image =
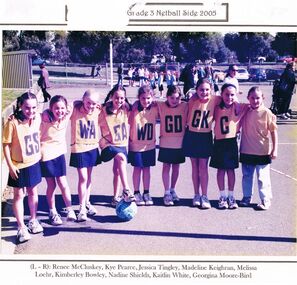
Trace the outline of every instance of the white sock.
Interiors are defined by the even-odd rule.
[[[175,188],[170,188],[170,192],[174,192],[175,190]]]
[[[220,197],[226,198],[225,190],[221,190],[223,191],[220,191]]]
[[[52,208],[54,209],[49,209],[49,212],[50,216],[55,215],[53,214],[58,214],[56,208]]]
[[[170,190],[165,190],[165,195],[169,195],[170,194]]]
[[[229,189],[228,193],[228,197],[233,197],[233,192],[235,191],[230,191]]]

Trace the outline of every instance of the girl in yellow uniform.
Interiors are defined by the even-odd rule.
[[[162,178],[165,192],[164,193],[163,201],[166,206],[171,206],[180,200],[176,193],[175,188],[178,179],[180,164],[185,162],[185,157],[182,148],[182,143],[185,132],[188,108],[188,104],[181,101],[181,91],[178,86],[172,86],[174,85],[168,87],[166,95],[167,100],[164,102],[158,102],[159,113],[160,117],[160,146],[158,160],[163,163],[162,174]],[[170,170],[172,170],[171,176],[170,174]]]
[[[37,100],[35,95],[28,91],[17,98],[17,104],[12,118],[8,120],[3,129],[3,151],[9,170],[8,186],[12,186],[14,190],[13,207],[14,215],[15,215],[18,227],[17,236],[17,242],[23,242],[28,241],[31,237],[29,231],[34,234],[44,231],[37,219],[37,212],[38,200],[37,185],[41,182],[40,157],[41,159],[40,146],[40,137],[39,128],[40,130],[41,117],[37,110]],[[24,220],[24,198],[27,191],[28,197],[28,203],[31,217],[26,227]]]
[[[123,191],[122,195],[125,201],[129,202],[131,201],[135,201],[135,198],[129,187],[126,168],[127,166],[127,152],[129,132],[128,117],[130,109],[130,105],[126,101],[126,91],[124,87],[120,85],[115,85],[113,89],[108,94],[106,98],[100,114],[99,123],[101,131],[101,138],[99,142],[101,150],[101,158],[104,163],[113,159],[113,169],[114,177],[113,182],[114,192],[114,196],[112,200],[112,205],[115,206],[121,200],[120,189],[120,182],[123,187]]]
[[[215,119],[214,134],[215,135],[214,142],[214,148],[210,163],[210,166],[217,169],[217,182],[220,193],[218,207],[221,209],[236,209],[238,206],[234,197],[235,174],[235,170],[239,165],[237,134],[239,131],[239,124],[241,119],[248,107],[248,104],[241,104],[236,102],[236,92],[237,94],[236,86],[230,83],[225,83],[221,89],[222,102],[215,108],[214,121]],[[228,198],[226,197],[225,188],[225,174],[228,178]]]
[[[209,157],[211,156],[213,147],[212,125],[215,107],[221,102],[221,97],[212,95],[212,85],[208,79],[202,78],[197,81],[196,88],[196,93],[191,98],[188,103],[189,105],[189,109],[187,121],[187,129],[184,138],[183,145],[183,149],[186,157],[190,157],[192,165],[192,178],[195,192],[193,200],[193,206],[200,206],[204,209],[212,208],[207,196],[208,186],[208,165]],[[200,186],[201,188],[201,196],[199,190]]]
[[[134,104],[129,116],[130,131],[128,161],[133,167],[133,176],[134,194],[137,205],[153,205],[153,201],[149,193],[150,185],[150,167],[155,166],[156,160],[156,136],[155,132],[156,124],[156,120],[159,118],[157,105],[152,103],[154,99],[154,91],[148,86],[140,87],[138,91],[138,100]],[[142,175],[144,192],[142,196],[140,192],[140,187],[141,173]]]
[[[77,168],[78,176],[78,191],[80,207],[77,219],[79,221],[87,221],[87,215],[96,215],[97,211],[95,207],[90,203],[91,183],[91,178],[93,167],[101,163],[98,146],[99,138],[99,132],[98,121],[100,110],[97,105],[99,101],[99,95],[95,90],[89,89],[84,94],[81,103],[74,106],[72,114],[70,119],[71,123],[71,147],[70,166]]]
[[[66,168],[65,153],[67,152],[66,135],[67,128],[72,112],[72,108],[67,103],[66,98],[60,95],[52,97],[49,104],[49,108],[43,112],[41,127],[41,165],[42,177],[45,177],[47,184],[47,189],[46,194],[49,207],[49,218],[52,225],[60,225],[63,223],[61,217],[58,213],[55,204],[55,190],[57,183],[60,188],[66,206],[67,220],[72,221],[76,221],[76,216],[71,204],[71,194],[66,175]]]

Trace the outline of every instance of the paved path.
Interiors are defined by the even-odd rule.
[[[40,197],[38,214],[44,227],[44,234],[34,235],[30,242],[15,247],[16,224],[11,212],[11,207],[5,203],[4,212],[2,218],[2,253],[31,254],[35,255],[44,254],[70,254],[79,255],[83,254],[100,255],[149,255],[228,256],[296,256],[296,200],[297,178],[296,170],[297,120],[296,116],[292,120],[279,122],[279,158],[273,162],[271,174],[274,199],[270,211],[256,211],[253,207],[234,210],[218,210],[217,205],[218,191],[216,183],[216,174],[214,169],[210,168],[209,191],[209,197],[213,207],[209,210],[203,210],[192,207],[193,188],[191,180],[191,167],[189,159],[182,166],[179,180],[177,186],[177,191],[181,199],[180,203],[173,207],[165,207],[162,202],[163,190],[161,175],[161,163],[152,169],[151,193],[156,205],[148,207],[138,207],[137,216],[129,222],[121,222],[115,215],[115,210],[110,205],[112,194],[112,162],[104,163],[94,168],[93,177],[92,201],[99,213],[85,223],[75,223],[65,222],[62,226],[54,227],[48,223],[45,195],[46,184],[44,180],[39,186]],[[85,89],[81,87],[69,88],[52,89],[50,94],[61,94],[71,101],[81,97]],[[78,210],[77,187],[77,174],[75,169],[68,167],[68,180],[70,184],[75,209]],[[236,179],[235,195],[237,199],[241,199],[241,171],[239,168],[236,172]],[[272,86],[263,85],[263,89],[266,96],[266,106],[270,104]],[[127,96],[132,100],[136,97],[137,89],[129,87]],[[57,207],[63,207],[60,191],[57,189]],[[296,94],[292,103],[292,109],[297,110]],[[109,88],[104,88],[100,90],[103,99]],[[130,184],[132,188],[131,175],[132,169],[129,165],[128,170]],[[244,95],[250,86],[243,84]],[[258,203],[258,194],[256,189],[254,203]]]

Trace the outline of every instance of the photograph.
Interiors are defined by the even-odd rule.
[[[13,285],[28,280],[34,283],[94,281],[110,284],[120,279],[122,283],[153,282],[225,284],[242,282],[246,284],[276,284],[285,279],[287,284],[293,284],[296,267],[296,195],[297,183],[296,164],[297,103],[296,94],[297,72],[297,26],[281,18],[272,25],[267,20],[260,24],[232,23],[232,10],[241,8],[232,1],[221,4],[170,1],[140,2],[123,1],[119,6],[124,15],[114,27],[99,19],[90,26],[90,18],[79,28],[73,20],[78,5],[62,3],[52,21],[48,17],[43,21],[33,17],[32,22],[0,20],[2,51],[1,61],[2,135],[0,276]],[[105,8],[107,16],[116,0]],[[14,265],[20,273],[14,276]]]

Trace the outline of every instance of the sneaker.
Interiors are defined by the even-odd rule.
[[[251,202],[251,197],[243,197],[241,201],[239,202],[239,206],[243,207],[247,207],[250,206]]]
[[[123,198],[125,201],[126,202],[131,202],[135,201],[135,197],[133,193],[128,189],[124,189],[123,192]]]
[[[285,116],[289,118],[290,119],[291,118],[291,114],[287,112],[286,114],[285,112]]]
[[[142,196],[140,192],[138,192],[134,194],[136,203],[139,207],[140,206],[145,205],[145,203]]]
[[[60,215],[57,213],[54,214],[49,216],[49,218],[51,225],[56,226],[62,225],[63,223],[63,222]]]
[[[77,221],[79,222],[83,222],[88,220],[87,215],[87,210],[85,209],[80,209],[79,213],[77,217]]]
[[[31,239],[31,236],[30,235],[27,227],[23,227],[23,228],[18,229],[17,234],[17,242],[22,243],[27,241]]]
[[[30,220],[28,224],[28,228],[29,232],[33,233],[34,234],[40,233],[43,232],[43,227],[42,227],[37,219],[33,219],[35,220]]]
[[[173,198],[171,194],[165,194],[163,198],[164,204],[167,206],[172,206],[174,205]]]
[[[116,207],[117,204],[121,201],[121,197],[113,197],[111,203],[112,206],[115,207]]]
[[[282,114],[278,117],[281,119],[285,120],[289,120],[289,118],[284,114]]]
[[[145,193],[144,195],[143,193],[143,199],[146,206],[149,206],[154,204],[152,199],[149,193]]]
[[[265,199],[261,201],[262,202],[257,205],[257,209],[262,210],[268,210],[270,208],[271,204],[270,200],[266,199]]]
[[[228,209],[228,205],[226,197],[222,197],[222,195],[219,199],[218,204],[219,209]]]
[[[204,209],[210,209],[211,207],[211,205],[206,195],[202,195],[201,198],[201,207]]]
[[[238,204],[237,204],[235,199],[232,195],[231,197],[228,197],[228,201],[229,209],[236,209],[238,208]]]
[[[171,190],[170,192],[173,200],[173,202],[179,202],[179,198],[176,193],[175,190]]]
[[[195,206],[199,207],[201,204],[200,199],[200,195],[199,194],[195,194],[194,198],[193,199],[193,206]]]
[[[73,209],[72,209],[68,211],[67,214],[67,221],[76,221],[77,219],[76,215]]]
[[[89,201],[86,205],[87,213],[87,215],[93,216],[97,214],[97,212],[96,208],[92,205],[91,204]]]

